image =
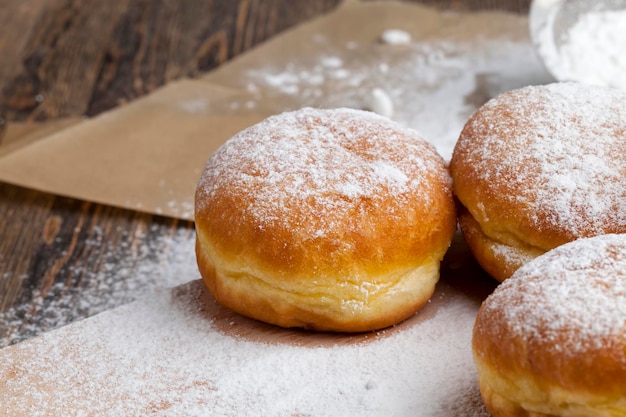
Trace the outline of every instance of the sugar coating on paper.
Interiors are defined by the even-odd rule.
[[[323,52],[281,65],[266,61],[242,73],[241,85],[251,97],[230,102],[230,111],[240,111],[246,107],[246,101],[260,102],[272,111],[280,112],[305,106],[328,108],[346,107],[376,111],[407,127],[415,129],[427,140],[434,144],[444,159],[449,159],[459,134],[470,115],[484,102],[502,92],[525,85],[549,82],[551,78],[536,57],[528,40],[509,39],[504,33],[501,37],[452,40],[443,37],[428,40],[416,38],[400,48],[375,41],[368,43],[354,41],[338,44],[320,34],[311,39]],[[275,107],[271,104],[277,96],[281,104]]]
[[[406,45],[410,43],[412,39],[411,34],[404,30],[400,29],[388,29],[383,31],[380,37],[381,42],[392,45]]]
[[[371,93],[371,100],[369,104],[369,109],[378,114],[385,117],[392,118],[394,111],[394,105],[392,100],[386,91],[380,88],[374,88]]]
[[[552,226],[578,237],[594,235],[619,228],[626,224],[626,160],[624,134],[626,130],[626,94],[617,90],[574,83],[556,83],[545,86],[529,87],[512,91],[493,99],[481,108],[480,117],[471,120],[467,127],[482,133],[480,138],[461,136],[457,148],[471,164],[472,173],[484,184],[504,184],[512,191],[502,193],[496,198],[523,207],[527,216],[525,220],[536,228],[542,227],[540,222],[546,219]],[[502,112],[506,112],[508,117],[502,117]]]
[[[622,341],[626,330],[626,235],[613,235],[609,234],[587,239],[581,239],[559,247],[524,265],[510,278],[500,285],[484,304],[484,315],[490,323],[497,323],[497,327],[506,327],[515,335],[546,347],[548,354],[558,356],[572,354],[590,353],[614,345],[615,340]]]
[[[350,109],[324,110],[306,108],[274,116],[241,132],[225,143],[210,159],[199,185],[198,207],[200,211],[225,192],[248,198],[247,213],[254,217],[257,227],[280,223],[306,237],[313,238],[334,232],[335,226],[353,218],[363,200],[373,207],[387,207],[388,215],[401,219],[410,214],[406,212],[406,204],[422,204],[422,210],[427,211],[433,197],[451,189],[450,179],[443,160],[432,145],[424,140],[414,131],[373,113]],[[313,221],[305,222],[289,213],[296,208],[301,215]],[[366,216],[366,221],[377,221]]]
[[[304,415],[314,417],[353,415],[368,417],[384,415],[438,417],[488,417],[479,396],[470,348],[471,327],[476,306],[469,300],[445,304],[426,320],[388,335],[384,334],[362,343],[325,346],[297,346],[282,342],[264,343],[236,337],[221,332],[197,310],[201,306],[183,299],[173,303],[167,293],[100,315],[87,326],[83,323],[48,334],[38,343],[27,343],[21,347],[30,360],[4,362],[0,372],[10,370],[15,376],[6,380],[6,390],[0,390],[0,401],[10,410],[33,417],[76,410],[89,415],[114,416],[199,416],[203,415],[248,417],[261,415],[271,417]],[[440,293],[439,297],[459,297],[453,294]]]

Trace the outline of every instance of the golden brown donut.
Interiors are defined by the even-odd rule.
[[[373,113],[347,109],[322,110],[306,108],[272,117],[239,133],[225,143],[209,160],[198,184],[195,199],[196,250],[199,269],[206,284],[219,303],[246,316],[285,327],[300,327],[319,330],[357,332],[387,327],[412,315],[428,301],[439,278],[439,265],[450,244],[457,223],[451,181],[444,161],[432,146],[414,132]]]
[[[454,149],[450,164],[455,193],[460,203],[459,223],[470,248],[480,265],[498,281],[504,280],[523,264],[557,246],[578,238],[608,233],[626,233],[626,92],[600,87],[571,83],[555,83],[550,85],[525,87],[504,93],[486,103],[468,120]]]
[[[600,416],[613,417],[626,415],[626,235],[611,234],[580,239],[563,245],[544,254],[521,267],[486,299],[478,313],[473,331],[472,345],[481,393],[487,409],[495,417],[579,417]]]

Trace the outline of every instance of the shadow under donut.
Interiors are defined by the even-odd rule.
[[[214,298],[201,280],[195,280],[174,289],[172,293],[172,301],[175,307],[186,311],[207,321],[207,325],[224,335],[256,342],[275,344],[287,344],[296,346],[323,347],[367,343],[391,336],[420,324],[433,318],[440,309],[453,306],[460,301],[473,303],[477,310],[484,299],[495,289],[497,282],[489,277],[474,261],[461,236],[458,232],[441,266],[441,278],[433,295],[429,301],[423,308],[407,319],[393,326],[381,330],[359,333],[320,332],[295,328],[283,328],[246,317],[220,305]]]

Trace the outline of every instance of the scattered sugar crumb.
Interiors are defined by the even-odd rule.
[[[392,45],[406,45],[411,43],[412,38],[409,32],[399,29],[388,29],[382,32],[380,37],[380,41],[385,44]]]
[[[209,106],[208,99],[206,98],[198,98],[194,99],[190,99],[182,101],[179,104],[180,108],[187,112],[192,113],[201,113],[207,110]]]
[[[392,118],[394,111],[394,106],[392,101],[386,91],[380,88],[373,88],[371,95],[371,100],[370,104],[369,109],[378,114],[388,118]]]
[[[323,66],[327,68],[340,68],[343,64],[343,60],[338,56],[323,56],[320,61]]]

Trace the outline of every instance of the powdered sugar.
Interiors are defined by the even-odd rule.
[[[275,113],[307,106],[327,108],[346,107],[378,111],[404,126],[416,129],[427,140],[434,144],[444,159],[449,159],[458,136],[467,118],[488,99],[502,92],[528,84],[548,82],[549,78],[528,42],[508,39],[504,35],[500,38],[481,38],[461,41],[441,39],[433,40],[416,40],[399,48],[392,45],[368,44],[351,42],[339,45],[319,34],[313,41],[323,51],[316,56],[293,60],[284,65],[268,62],[242,72],[241,84],[251,96],[228,102],[232,109],[241,110],[250,98]]]
[[[577,22],[566,34],[560,49],[561,65],[558,70],[559,77],[565,80],[575,80],[595,84],[613,86],[626,90],[626,28],[626,10],[614,11],[591,12],[583,14]]]
[[[6,382],[0,389],[0,401],[5,409],[19,415],[182,416],[307,416],[316,417],[346,415],[370,416],[391,415],[395,416],[488,417],[479,397],[470,348],[471,327],[477,304],[448,286],[441,286],[434,298],[435,305],[423,312],[425,318],[376,334],[355,343],[337,334],[333,343],[323,343],[313,334],[291,332],[287,339],[274,332],[262,342],[250,337],[258,326],[250,326],[246,337],[233,336],[239,326],[245,326],[246,320],[231,315],[234,325],[225,329],[219,318],[225,311],[197,299],[203,283],[197,282],[173,293],[165,293],[100,315],[90,320],[45,335],[35,343],[27,342],[0,352],[0,376]]]
[[[613,346],[616,340],[622,342],[626,329],[626,235],[604,235],[593,238],[581,239],[561,246],[524,265],[510,278],[497,288],[484,304],[484,316],[494,315],[493,319],[498,321],[525,340],[539,342],[548,350],[549,354],[560,355],[588,353]],[[622,361],[626,362],[626,358],[621,356]]]
[[[212,157],[200,182],[197,201],[199,212],[222,193],[235,193],[248,201],[247,212],[259,227],[278,221],[290,230],[298,230],[299,236],[318,237],[328,232],[334,233],[335,225],[350,219],[359,199],[366,199],[375,208],[382,200],[390,213],[401,215],[403,206],[421,196],[419,202],[427,212],[431,197],[443,192],[436,187],[450,187],[450,180],[443,161],[434,148],[415,133],[387,119],[369,112],[347,109],[319,110],[306,108],[272,117],[239,133],[219,149]],[[300,215],[293,217],[294,206],[298,208]],[[303,223],[302,218],[318,220]]]
[[[81,318],[88,317],[130,302],[163,289],[173,287],[199,277],[194,250],[194,235],[193,230],[182,228],[168,235],[163,225],[155,223],[146,230],[138,229],[130,234],[125,231],[120,231],[120,241],[106,243],[103,239],[103,231],[95,227],[91,232],[92,236],[84,242],[84,250],[93,254],[100,261],[97,269],[87,261],[81,264],[73,264],[66,274],[83,283],[74,287],[64,282],[57,282],[44,292],[40,290],[35,290],[29,302],[17,305],[0,314],[0,347],[23,341],[47,331],[66,325]],[[154,261],[159,255],[161,262]]]
[[[410,33],[400,29],[387,29],[381,34],[380,38],[382,43],[393,45],[406,45],[410,43],[412,39]]]
[[[528,262],[534,258],[534,257],[525,252],[521,250],[505,244],[492,243],[491,248],[496,259],[497,258],[503,259],[506,264],[511,265],[522,265]]]
[[[386,91],[380,88],[374,88],[371,93],[371,100],[369,104],[368,109],[372,111],[385,117],[392,118],[394,111],[394,105],[392,100],[386,92]]]
[[[524,219],[511,221],[540,231],[557,230],[573,238],[609,232],[622,232],[626,226],[626,142],[623,137],[626,130],[626,94],[615,90],[572,83],[563,83],[537,87],[528,87],[503,94],[485,105],[480,112],[480,117],[472,119],[468,124],[468,132],[481,132],[472,136],[462,136],[457,145],[458,158],[471,162],[472,174],[479,178],[484,186],[480,192],[488,193],[489,185],[497,183],[507,190],[488,197],[517,206],[524,212]],[[504,219],[508,213],[497,213]]]
[[[562,29],[560,20],[567,20],[561,14],[571,12],[571,9],[564,9],[565,3],[551,1],[546,3],[545,15],[545,24],[536,29],[538,51],[548,67],[559,81],[575,81],[626,89],[626,48],[626,11],[622,2],[622,9],[604,10],[602,3],[596,4],[580,2],[579,6],[589,10],[582,10],[569,27]],[[617,6],[620,2],[614,2]]]

